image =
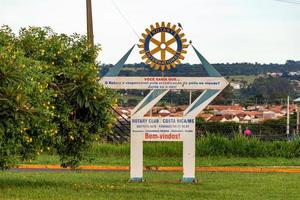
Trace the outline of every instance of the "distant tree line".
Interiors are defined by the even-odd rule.
[[[289,80],[299,80],[300,76],[290,76],[288,72],[293,72],[300,71],[300,61],[287,60],[285,64],[273,64],[245,63],[224,63],[212,64],[223,76],[252,75],[258,76],[257,75],[269,73],[282,73],[283,77],[259,77],[250,84],[245,80],[241,80],[239,81],[242,87],[240,91],[235,91],[231,86],[227,86],[213,102],[215,104],[224,104],[239,103],[243,104],[262,103],[268,102],[269,103],[281,103],[287,96],[296,97],[296,86]],[[181,64],[174,68],[164,72],[164,76],[208,76],[201,64]],[[162,76],[162,71],[150,70],[149,66],[143,63],[136,63],[134,64],[126,64],[120,74],[120,76]],[[161,103],[166,104],[183,105],[189,103],[189,91],[178,91],[174,92],[169,92],[161,101]],[[138,103],[138,99],[132,99],[131,96],[139,96],[148,92],[146,91],[133,90],[125,92],[128,96],[128,102],[122,102],[122,105],[133,106]],[[101,75],[104,75],[114,65],[101,65]],[[193,101],[200,93],[194,91],[192,95]]]
[[[213,64],[214,67],[219,71],[221,75],[225,76],[244,75],[253,75],[264,74],[270,72],[285,73],[295,71],[300,71],[300,62],[298,61],[287,60],[285,64],[277,64],[269,63],[271,64],[249,63],[221,63]],[[177,67],[163,73],[166,76],[208,76],[201,64],[181,64],[177,66]],[[129,64],[125,65],[123,69],[120,73],[121,76],[161,76],[163,72],[155,70],[149,70],[150,68],[149,66],[143,63],[136,63],[134,64]],[[112,64],[106,65],[105,64],[100,66],[101,68],[101,75],[107,74],[108,69],[114,65],[110,65]]]

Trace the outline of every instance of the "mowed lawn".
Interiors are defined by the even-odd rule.
[[[15,199],[40,199],[44,200],[49,199],[70,199],[74,200],[79,199],[178,199],[219,199],[223,200],[228,199],[243,199],[256,200],[260,199],[264,200],[285,199],[300,199],[300,174],[276,173],[196,173],[200,183],[196,184],[183,184],[178,181],[182,174],[178,172],[145,172],[146,183],[127,183],[129,172],[19,172],[7,171],[5,172],[0,172],[0,199],[6,200]]]
[[[196,166],[300,166],[300,158],[293,158],[271,157],[260,157],[256,158],[236,157],[209,156],[204,157],[196,157]],[[109,156],[110,155],[103,155],[99,154],[99,156],[94,155],[92,156],[88,156],[86,160],[84,160],[79,164],[84,165],[102,165],[129,166],[130,162],[130,158],[129,155],[123,156],[118,156],[113,154]],[[182,157],[178,157],[172,156],[168,157],[163,155],[160,157],[153,157],[148,155],[144,155],[144,166],[182,166]],[[30,162],[26,161],[19,164],[52,164],[59,165],[61,164],[58,155],[48,155],[44,154],[37,157],[37,159]]]

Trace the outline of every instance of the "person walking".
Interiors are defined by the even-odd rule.
[[[251,131],[247,126],[244,132],[244,135],[248,137],[252,135],[252,132]]]

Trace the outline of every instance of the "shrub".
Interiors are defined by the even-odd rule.
[[[45,90],[49,77],[44,73],[44,69],[39,62],[26,57],[24,52],[18,45],[18,40],[7,26],[0,28],[0,120],[0,168],[5,169],[13,165],[19,158],[23,159],[33,159],[46,147],[48,147],[47,142],[50,138],[50,130],[56,129],[56,125],[52,123],[53,115],[52,109],[48,107],[44,106],[51,98],[52,90]]]
[[[274,157],[295,158],[299,157],[300,147],[300,140],[295,140],[290,142],[286,141],[262,141],[252,137],[245,137],[240,135],[236,135],[231,139],[220,135],[210,134],[202,137],[196,140],[196,157],[209,156],[246,157],[250,157],[254,158],[259,157]],[[182,157],[182,142],[144,142],[143,152],[145,156],[156,157]],[[126,157],[130,155],[130,144],[112,144],[102,143],[93,145],[93,148],[90,154],[92,157],[97,156],[122,156]]]
[[[257,139],[253,137],[248,138],[237,134],[232,139],[222,136],[213,134],[203,137],[199,138],[196,143],[196,151],[198,156],[227,156],[250,157],[283,157],[288,158],[295,157],[299,157],[300,153],[300,140],[288,141],[262,141]]]
[[[115,96],[111,90],[104,89],[97,81],[98,77],[98,72],[95,60],[100,49],[98,45],[92,48],[87,45],[86,37],[76,34],[70,36],[55,33],[49,28],[43,28],[31,27],[27,29],[21,29],[18,36],[14,35],[8,27],[1,27],[0,32],[0,115],[1,120],[0,127],[0,167],[7,168],[19,158],[26,159],[33,159],[39,152],[55,148],[61,158],[62,166],[77,166],[90,147],[91,143],[105,134],[109,134],[114,120],[109,108],[116,103]]]

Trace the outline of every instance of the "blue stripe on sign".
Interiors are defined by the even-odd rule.
[[[203,66],[207,72],[210,77],[221,77],[221,74],[206,60],[194,46],[193,47],[194,51],[195,51],[197,56],[201,62]]]
[[[145,40],[144,46],[144,50],[147,52],[150,51],[149,47],[150,43],[151,37],[152,36],[148,35]]]
[[[177,35],[175,36],[177,43],[177,52],[181,52],[182,48],[182,43],[180,38],[179,35]]]
[[[191,107],[187,113],[187,114],[191,112],[206,101],[214,95],[220,91],[218,90],[206,90],[204,94],[199,98],[201,99],[198,99],[196,103]]]
[[[134,44],[133,47],[131,47],[127,53],[114,65],[105,75],[105,77],[114,77],[118,76],[125,63],[132,51],[135,46]]]
[[[156,98],[164,92],[167,90],[163,89],[156,89],[152,91],[151,92],[151,93],[143,103],[137,110],[136,112],[132,114],[132,115],[138,112],[139,111],[147,105]]]

